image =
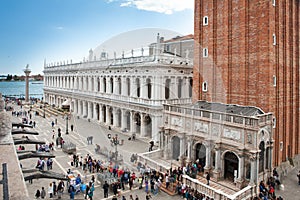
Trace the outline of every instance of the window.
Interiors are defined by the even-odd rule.
[[[276,120],[275,116],[272,120],[273,124],[273,128],[276,128]]]
[[[276,6],[276,0],[272,0],[272,5],[275,6]]]
[[[208,24],[208,16],[204,16],[203,19],[203,26],[207,26]]]
[[[276,36],[277,35],[273,34],[273,45],[276,45]]]
[[[207,48],[203,48],[203,57],[208,57],[208,49]]]
[[[203,92],[207,92],[208,88],[207,83],[205,80],[202,84],[202,90]]]
[[[277,76],[273,75],[273,86],[275,87],[277,83],[276,77]]]

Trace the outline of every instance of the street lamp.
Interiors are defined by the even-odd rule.
[[[45,102],[43,102],[44,106],[43,104],[43,118],[45,118]]]
[[[69,134],[68,130],[68,126],[69,114],[67,113],[65,113],[66,127],[66,134]]]
[[[123,140],[120,141],[118,137],[118,134],[114,135],[116,136],[111,138],[111,136],[109,133],[108,136],[109,140],[110,138],[111,146],[114,146],[115,148],[114,159],[115,157],[115,162],[118,163],[118,153],[117,146],[119,145],[123,145],[124,140],[123,142]]]

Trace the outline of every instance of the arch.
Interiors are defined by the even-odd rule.
[[[100,119],[100,108],[99,104],[96,104],[96,118],[98,122]]]
[[[126,78],[127,94],[127,96],[130,96],[130,79],[128,78]]]
[[[177,94],[178,98],[182,98],[182,93],[183,79],[178,79],[178,83]]]
[[[108,112],[110,119],[111,120],[107,123],[110,125],[113,125],[114,117],[113,109],[111,106],[109,109],[109,114]]]
[[[170,84],[171,80],[170,79],[166,79],[165,84],[165,99],[169,99],[170,97]]]
[[[106,107],[104,104],[102,107],[102,111],[103,121],[105,124],[107,119],[106,118]]]
[[[119,76],[117,80],[118,86],[117,85],[118,90],[118,94],[121,95],[121,88],[122,86],[121,79]]]
[[[103,80],[103,92],[106,93],[107,92],[107,88],[106,77],[104,77]]]
[[[180,138],[178,136],[174,136],[173,138],[172,136],[172,159],[178,160],[180,155]]]
[[[140,97],[140,79],[138,78],[136,78],[136,93],[137,97]]]
[[[110,93],[113,93],[114,89],[113,86],[114,88],[113,77],[111,77],[110,80]]]
[[[97,82],[97,91],[100,92],[100,79],[98,77]]]
[[[131,129],[132,128],[131,125],[131,118],[130,111],[126,111],[125,114],[125,116],[124,116],[126,119],[126,123],[125,127],[127,130],[131,130],[133,132]]]
[[[203,171],[205,164],[206,166],[206,150],[207,150],[204,144],[200,143],[196,143],[195,146],[195,160],[198,160],[198,162],[201,166]]]
[[[263,171],[265,167],[264,168],[265,164],[264,166],[265,162],[265,145],[264,141],[261,141],[259,145],[259,151],[260,149],[259,156],[259,173]]]
[[[116,116],[115,116],[117,121],[116,126],[119,127],[120,127],[122,118],[121,109],[117,109],[116,112]]]
[[[238,156],[235,153],[228,151],[223,154],[224,163],[223,167],[224,171],[224,179],[228,179],[229,180],[234,181],[234,175],[235,169],[238,172],[238,168],[239,160]],[[237,178],[238,176],[238,174],[237,173]]]
[[[191,77],[189,80],[189,90],[188,88],[189,92],[189,97],[192,97],[192,92],[193,94],[192,90],[193,84],[193,80]]]
[[[134,116],[135,130],[136,133],[140,133],[141,131],[141,115],[139,113],[135,113]]]
[[[145,135],[147,136],[151,136],[152,132],[152,120],[150,115],[145,115],[144,119],[145,133],[146,131]]]
[[[90,91],[94,92],[94,79],[96,78],[92,77],[91,80],[91,86]]]
[[[151,79],[149,78],[146,79],[147,94],[148,99],[151,99],[152,97],[152,88]]]

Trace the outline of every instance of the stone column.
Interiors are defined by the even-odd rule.
[[[146,137],[147,133],[146,131],[145,120],[145,113],[142,113],[140,114],[141,118],[141,134],[140,132],[141,136],[142,137]]]
[[[130,96],[133,97],[137,97],[137,92],[136,81],[134,77],[132,77],[130,87]]]
[[[73,114],[76,115],[78,114],[78,103],[76,99],[74,99],[74,109]]]
[[[146,79],[145,77],[144,77],[140,79],[140,95],[141,93],[140,97],[146,99],[148,99],[147,94]]]
[[[185,137],[183,134],[180,138],[180,154],[179,159],[185,156]]]
[[[95,75],[93,80],[94,82],[94,87],[93,90],[94,88],[93,92],[99,92],[97,91],[98,85],[98,77],[96,76]]]
[[[188,163],[191,162],[191,154],[192,140],[191,138],[188,138],[187,145],[188,145],[187,150],[187,161]]]
[[[239,155],[238,171],[238,176],[236,180],[237,186],[238,188],[242,188],[244,180],[244,155]]]
[[[253,185],[257,184],[258,178],[258,153],[253,153],[250,155],[251,167],[250,180],[249,185]]]
[[[220,172],[221,166],[221,154],[220,145],[218,144],[216,144],[215,149],[215,168],[213,172],[214,174],[214,179],[215,177],[218,181],[220,179],[221,175],[221,170]]]
[[[125,128],[129,128],[127,126],[126,111],[125,109],[121,109],[121,130],[125,130]]]
[[[157,141],[161,140],[159,138],[159,126],[161,126],[162,122],[162,116],[159,116],[151,115],[152,128],[152,132],[151,134],[153,135],[149,136],[153,139],[151,140]]]
[[[100,123],[103,123],[103,105],[99,105],[99,113],[100,111],[99,115],[99,119]]]
[[[93,120],[97,121],[98,114],[97,107],[97,103],[94,102],[93,105]]]
[[[134,122],[134,111],[131,111],[130,114],[130,124],[131,122],[130,127],[130,131],[131,133],[135,133],[136,131],[136,126],[135,128],[136,124]]]
[[[29,70],[29,66],[28,63],[25,69],[24,68],[25,78],[26,85],[25,88],[25,103],[29,103],[29,76],[31,72],[30,68]]]
[[[118,127],[117,124],[118,118],[117,120],[117,115],[116,108],[114,108],[112,112],[113,112],[113,125],[114,127]]]
[[[93,115],[93,108],[92,110],[93,103],[91,102],[87,102],[88,106],[88,110],[87,117],[88,119],[92,119]]]
[[[111,125],[111,116],[109,111],[110,107],[108,106],[106,106],[106,123],[107,125]]]
[[[211,145],[210,141],[205,141],[204,144],[206,147],[206,164],[204,168],[204,170],[205,170],[209,171],[211,167]]]
[[[127,77],[121,77],[121,86],[122,90],[121,91],[121,95],[126,96],[127,96],[128,90],[127,92],[126,78]]]
[[[177,83],[177,79],[174,77],[171,78],[170,87],[170,99],[173,99],[178,97],[177,88],[176,89],[177,84],[175,83]]]

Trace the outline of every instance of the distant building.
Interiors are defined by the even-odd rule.
[[[98,59],[91,49],[89,53],[89,59],[80,63],[64,62],[57,64],[46,64],[44,68],[44,97],[45,101],[52,105],[61,106],[69,102],[71,110],[73,114],[105,125],[121,131],[127,131],[133,134],[137,134],[142,137],[147,137],[159,143],[159,128],[162,124],[162,112],[164,103],[186,103],[191,102],[192,92],[192,68],[193,64],[192,59],[185,57],[189,54],[183,47],[180,51],[180,55],[169,52],[163,50],[165,44],[160,36],[157,36],[157,41],[148,48],[154,50],[146,55],[143,48],[136,52],[132,50],[129,55],[108,59],[104,53]],[[193,41],[190,37],[188,47],[192,49]],[[177,38],[178,43],[184,42]]]

